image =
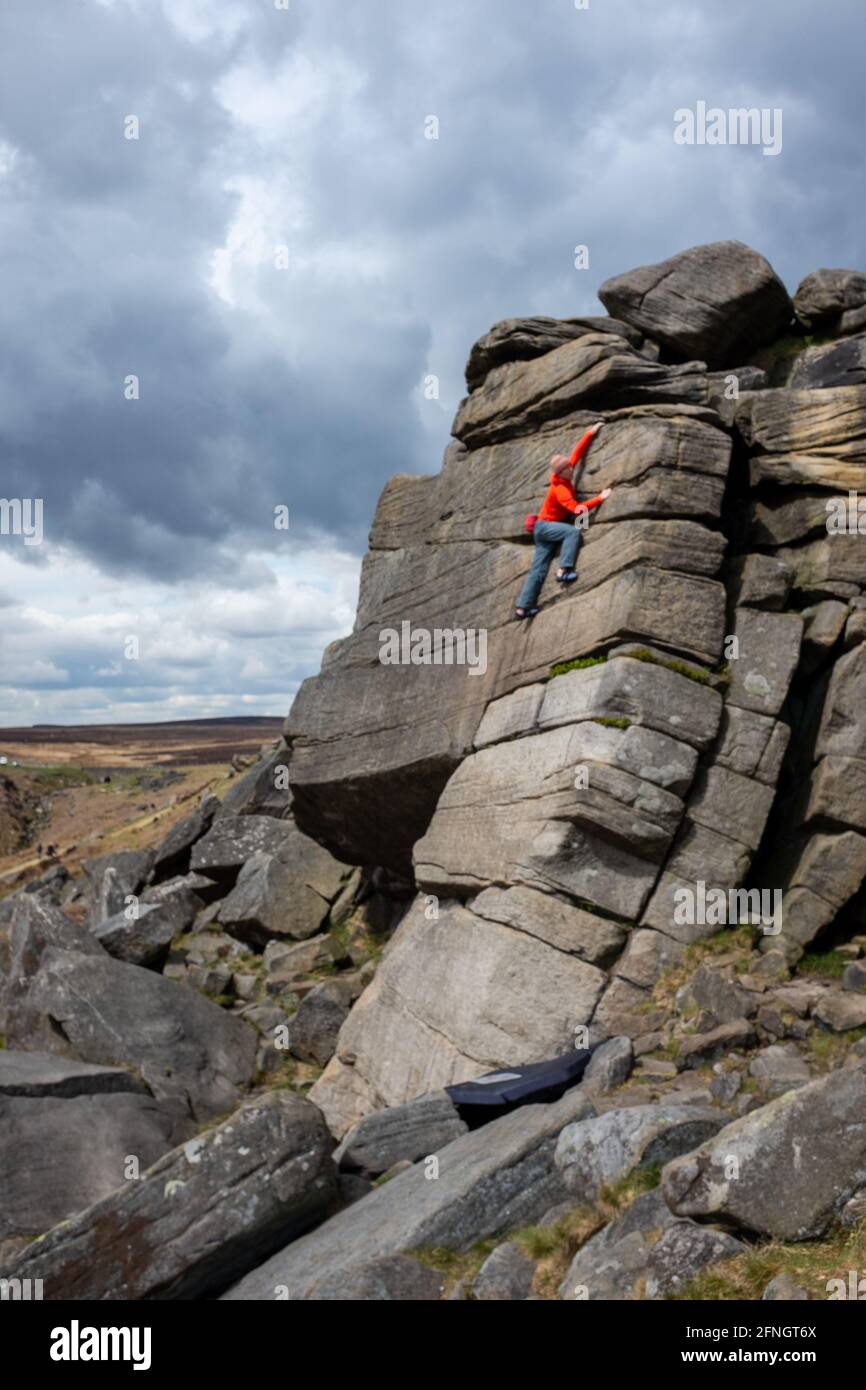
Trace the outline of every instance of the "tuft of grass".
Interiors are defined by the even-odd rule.
[[[97,778],[82,767],[69,764],[30,770],[22,767],[11,769],[12,773],[28,773],[35,784],[44,786],[50,790],[72,786],[92,785],[97,784]]]
[[[841,978],[845,968],[850,962],[849,958],[832,949],[824,952],[806,952],[796,965],[796,973],[811,976],[819,976],[825,978]]]
[[[680,987],[687,982],[703,959],[739,951],[750,951],[756,934],[755,929],[747,925],[724,928],[711,937],[697,941],[687,947],[679,963],[664,971],[652,992],[653,1008],[672,1011],[675,997]],[[751,957],[743,954],[736,963],[740,973],[745,973],[751,963]]]
[[[462,1281],[471,1283],[477,1275],[483,1263],[501,1241],[500,1238],[490,1237],[477,1241],[468,1251],[458,1251],[448,1247],[419,1247],[406,1252],[441,1275],[444,1279],[446,1296],[452,1291],[456,1284]]]
[[[598,717],[590,721],[606,727],[612,727],[620,729],[628,729],[631,725],[631,720],[626,717]]]
[[[828,1299],[828,1281],[841,1278],[846,1285],[850,1268],[860,1271],[866,1266],[866,1221],[850,1231],[836,1226],[821,1240],[790,1243],[774,1241],[758,1245],[748,1252],[704,1270],[680,1290],[666,1297],[673,1300],[725,1301],[734,1300],[759,1300],[769,1281],[781,1273],[787,1274],[817,1300]]]
[[[866,1037],[866,1028],[851,1029],[843,1033],[836,1033],[831,1030],[816,1027],[809,1035],[807,1044],[813,1059],[820,1071],[825,1072],[833,1069],[844,1060],[853,1044]]]
[[[603,655],[580,658],[567,662],[558,664],[551,667],[550,672],[551,677],[561,676],[575,670],[586,669],[606,662],[607,657]]]
[[[616,1214],[620,1214],[638,1197],[657,1188],[661,1180],[662,1164],[652,1163],[637,1169],[611,1184],[605,1186],[601,1189],[599,1200],[604,1206],[613,1208]]]
[[[673,658],[669,660],[660,658],[645,648],[640,648],[628,654],[633,658],[646,663],[664,667],[700,685],[711,685],[711,679],[710,674],[702,669],[690,666],[683,662]]]

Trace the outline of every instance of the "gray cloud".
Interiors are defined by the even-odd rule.
[[[271,524],[275,504],[289,505],[293,537],[326,591],[333,551],[361,553],[378,492],[392,472],[436,470],[460,395],[467,347],[495,320],[515,313],[592,313],[597,285],[608,275],[702,241],[739,236],[767,254],[791,287],[816,265],[866,265],[859,198],[865,164],[859,71],[866,21],[860,0],[820,7],[784,0],[697,6],[693,0],[593,0],[584,12],[565,0],[377,0],[376,5],[347,5],[344,0],[293,0],[285,13],[260,0],[213,5],[200,0],[95,0],[46,5],[7,0],[0,16],[0,244],[8,279],[0,305],[0,433],[6,494],[45,496],[48,542],[71,548],[104,574],[164,585],[268,588],[286,542]],[[672,141],[673,111],[697,101],[783,107],[785,148],[776,160],[755,149],[679,148]],[[440,377],[441,399],[425,401],[419,387],[428,372]],[[90,677],[62,652],[71,691]],[[127,373],[140,376],[141,400],[122,398]],[[590,269],[573,269],[575,244],[589,245]],[[140,140],[123,139],[124,117],[140,117]],[[440,139],[424,140],[426,116],[440,120]],[[274,267],[274,246],[289,247],[289,269]],[[290,693],[297,671],[274,689]],[[264,674],[250,688],[271,694]]]

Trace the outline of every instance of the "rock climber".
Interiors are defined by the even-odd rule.
[[[578,501],[575,495],[575,469],[605,422],[600,421],[587,430],[568,458],[560,454],[552,456],[550,485],[542,510],[534,520],[532,531],[535,547],[533,563],[517,601],[515,614],[518,619],[530,618],[538,613],[537,600],[557,548],[561,546],[560,565],[556,576],[557,582],[567,585],[576,581],[575,563],[581,538],[581,523],[589,512],[600,505],[612,492],[608,487],[597,496],[585,502]],[[528,527],[534,519],[527,518]]]

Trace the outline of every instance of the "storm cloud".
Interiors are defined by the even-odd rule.
[[[817,265],[866,266],[862,212],[864,129],[859,77],[866,19],[861,0],[820,7],[795,0],[658,0],[532,0],[374,0],[287,0],[5,0],[0,17],[0,242],[5,273],[0,306],[0,494],[45,499],[45,542],[34,555],[12,537],[0,537],[0,722],[186,716],[237,709],[280,714],[329,641],[350,628],[358,565],[378,494],[391,473],[437,470],[459,400],[468,346],[497,319],[517,314],[597,313],[596,286],[609,275],[704,241],[738,237],[766,254],[791,288]],[[783,150],[770,160],[754,147],[685,147],[674,142],[674,111],[697,104],[779,108],[785,117]],[[147,637],[135,669],[120,654],[128,630]],[[274,529],[276,507],[289,508],[289,531]],[[589,268],[575,269],[575,246],[588,247]],[[423,390],[428,376],[439,380],[438,399]]]

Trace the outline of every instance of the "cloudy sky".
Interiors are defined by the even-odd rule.
[[[317,669],[324,645],[351,629],[360,559],[378,493],[391,473],[436,471],[463,388],[462,372],[471,342],[503,316],[600,313],[595,290],[607,276],[705,241],[737,237],[765,253],[791,289],[816,266],[866,267],[862,69],[866,16],[862,0],[588,0],[366,0],[1,0],[0,30],[0,497],[44,498],[44,543],[0,535],[0,725],[284,713],[301,678]],[[783,109],[783,152],[771,158],[756,148],[675,145],[673,111],[699,102]],[[575,269],[574,246],[589,247],[589,268]],[[426,398],[427,376],[440,379],[439,399]],[[288,508],[288,530],[273,525],[279,507]]]

